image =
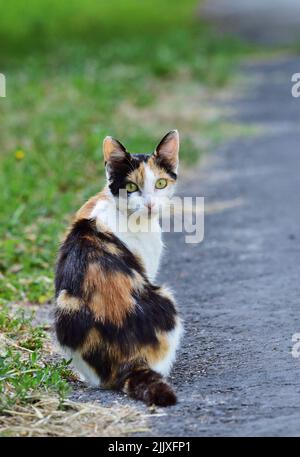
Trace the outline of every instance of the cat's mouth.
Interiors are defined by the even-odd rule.
[[[135,209],[133,208],[128,207],[128,215],[132,215],[133,214],[137,216],[150,218],[156,216],[159,212],[157,208],[153,206],[147,205],[147,206],[140,208]]]
[[[145,205],[145,207],[148,217],[150,217],[158,212],[156,208],[153,203],[148,203],[150,204]]]

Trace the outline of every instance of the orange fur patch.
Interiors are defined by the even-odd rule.
[[[91,329],[86,338],[82,346],[81,351],[84,354],[91,352],[96,349],[98,348],[101,343],[101,337],[99,332],[94,328],[92,329]]]
[[[155,157],[151,156],[148,161],[147,163],[153,172],[157,179],[161,179],[159,178],[165,179],[170,183],[175,183],[176,181],[166,172],[160,167],[156,164]],[[138,168],[131,172],[128,176],[128,180],[133,182],[138,185],[139,188],[143,188],[145,179],[145,164],[142,162]]]
[[[93,292],[88,304],[94,314],[95,318],[103,321],[107,320],[116,325],[120,326],[129,312],[133,310],[135,305],[132,295],[133,287],[134,287],[132,279],[130,277],[118,272],[109,273],[101,270],[100,266],[96,264],[90,264],[85,279],[85,289],[87,294],[92,290]]]
[[[169,350],[169,342],[166,334],[161,332],[157,332],[156,337],[157,335],[158,343],[157,345],[148,345],[141,348],[140,353],[143,358],[151,365],[156,363],[163,359],[167,354]]]
[[[145,286],[145,280],[143,276],[139,273],[135,271],[133,271],[133,280],[132,278],[133,289],[138,292],[141,292]]]
[[[99,200],[106,200],[110,197],[108,197],[106,189],[105,189],[94,196],[93,196],[78,210],[75,216],[74,222],[75,222],[81,219],[88,219],[90,216],[94,208]]]
[[[147,163],[153,172],[155,176],[156,176],[159,178],[165,179],[170,183],[175,183],[176,181],[166,172],[160,167],[157,164],[154,156],[151,156],[148,161]]]
[[[58,308],[59,308],[65,312],[76,312],[80,309],[81,305],[81,303],[79,299],[73,296],[69,295],[67,291],[66,290],[62,290],[59,294],[56,303]]]
[[[145,176],[145,169],[143,161],[138,168],[131,172],[128,176],[128,180],[133,182],[138,185],[139,188],[141,188],[144,186]]]
[[[104,246],[105,251],[108,253],[112,255],[120,256],[122,253],[122,252],[118,246],[112,242],[106,242]]]

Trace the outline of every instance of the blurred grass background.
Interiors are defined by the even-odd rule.
[[[220,37],[200,20],[197,14],[198,1],[192,0],[177,2],[166,0],[118,0],[103,1],[81,0],[11,0],[7,2],[0,0],[0,72],[5,74],[7,83],[7,97],[0,100],[0,204],[1,208],[0,275],[1,301],[43,303],[51,299],[53,294],[53,270],[59,238],[66,227],[70,216],[86,198],[100,189],[103,184],[103,166],[101,156],[101,144],[103,136],[110,134],[122,140],[131,152],[151,151],[164,133],[173,128],[178,128],[183,136],[181,159],[188,164],[194,163],[204,149],[199,138],[204,135],[213,140],[223,135],[219,123],[209,116],[201,116],[202,95],[224,86],[234,73],[238,59],[253,51],[252,47],[235,39]]]
[[[118,39],[122,36],[131,36],[160,33],[164,30],[184,25],[192,22],[191,10],[196,4],[195,0],[187,0],[175,3],[170,0],[159,1],[155,0],[112,0],[108,1],[82,0],[67,0],[63,1],[57,0],[21,0],[6,2],[2,0],[0,22],[1,36],[5,41],[5,48],[12,48],[14,52],[18,49],[22,51],[34,48],[48,48],[57,45],[62,39],[65,43],[69,40],[83,41],[92,43],[99,39],[103,41]]]

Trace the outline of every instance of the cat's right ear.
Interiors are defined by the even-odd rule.
[[[125,148],[119,141],[115,139],[110,136],[106,136],[104,139],[103,144],[103,152],[105,163],[109,163],[118,162],[124,159],[128,153]]]

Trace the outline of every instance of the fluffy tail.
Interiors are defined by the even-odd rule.
[[[148,405],[155,405],[164,407],[174,405],[177,400],[176,396],[172,388],[165,382],[160,374],[147,367],[134,367],[127,371],[122,380],[122,390],[132,398],[143,401]]]

